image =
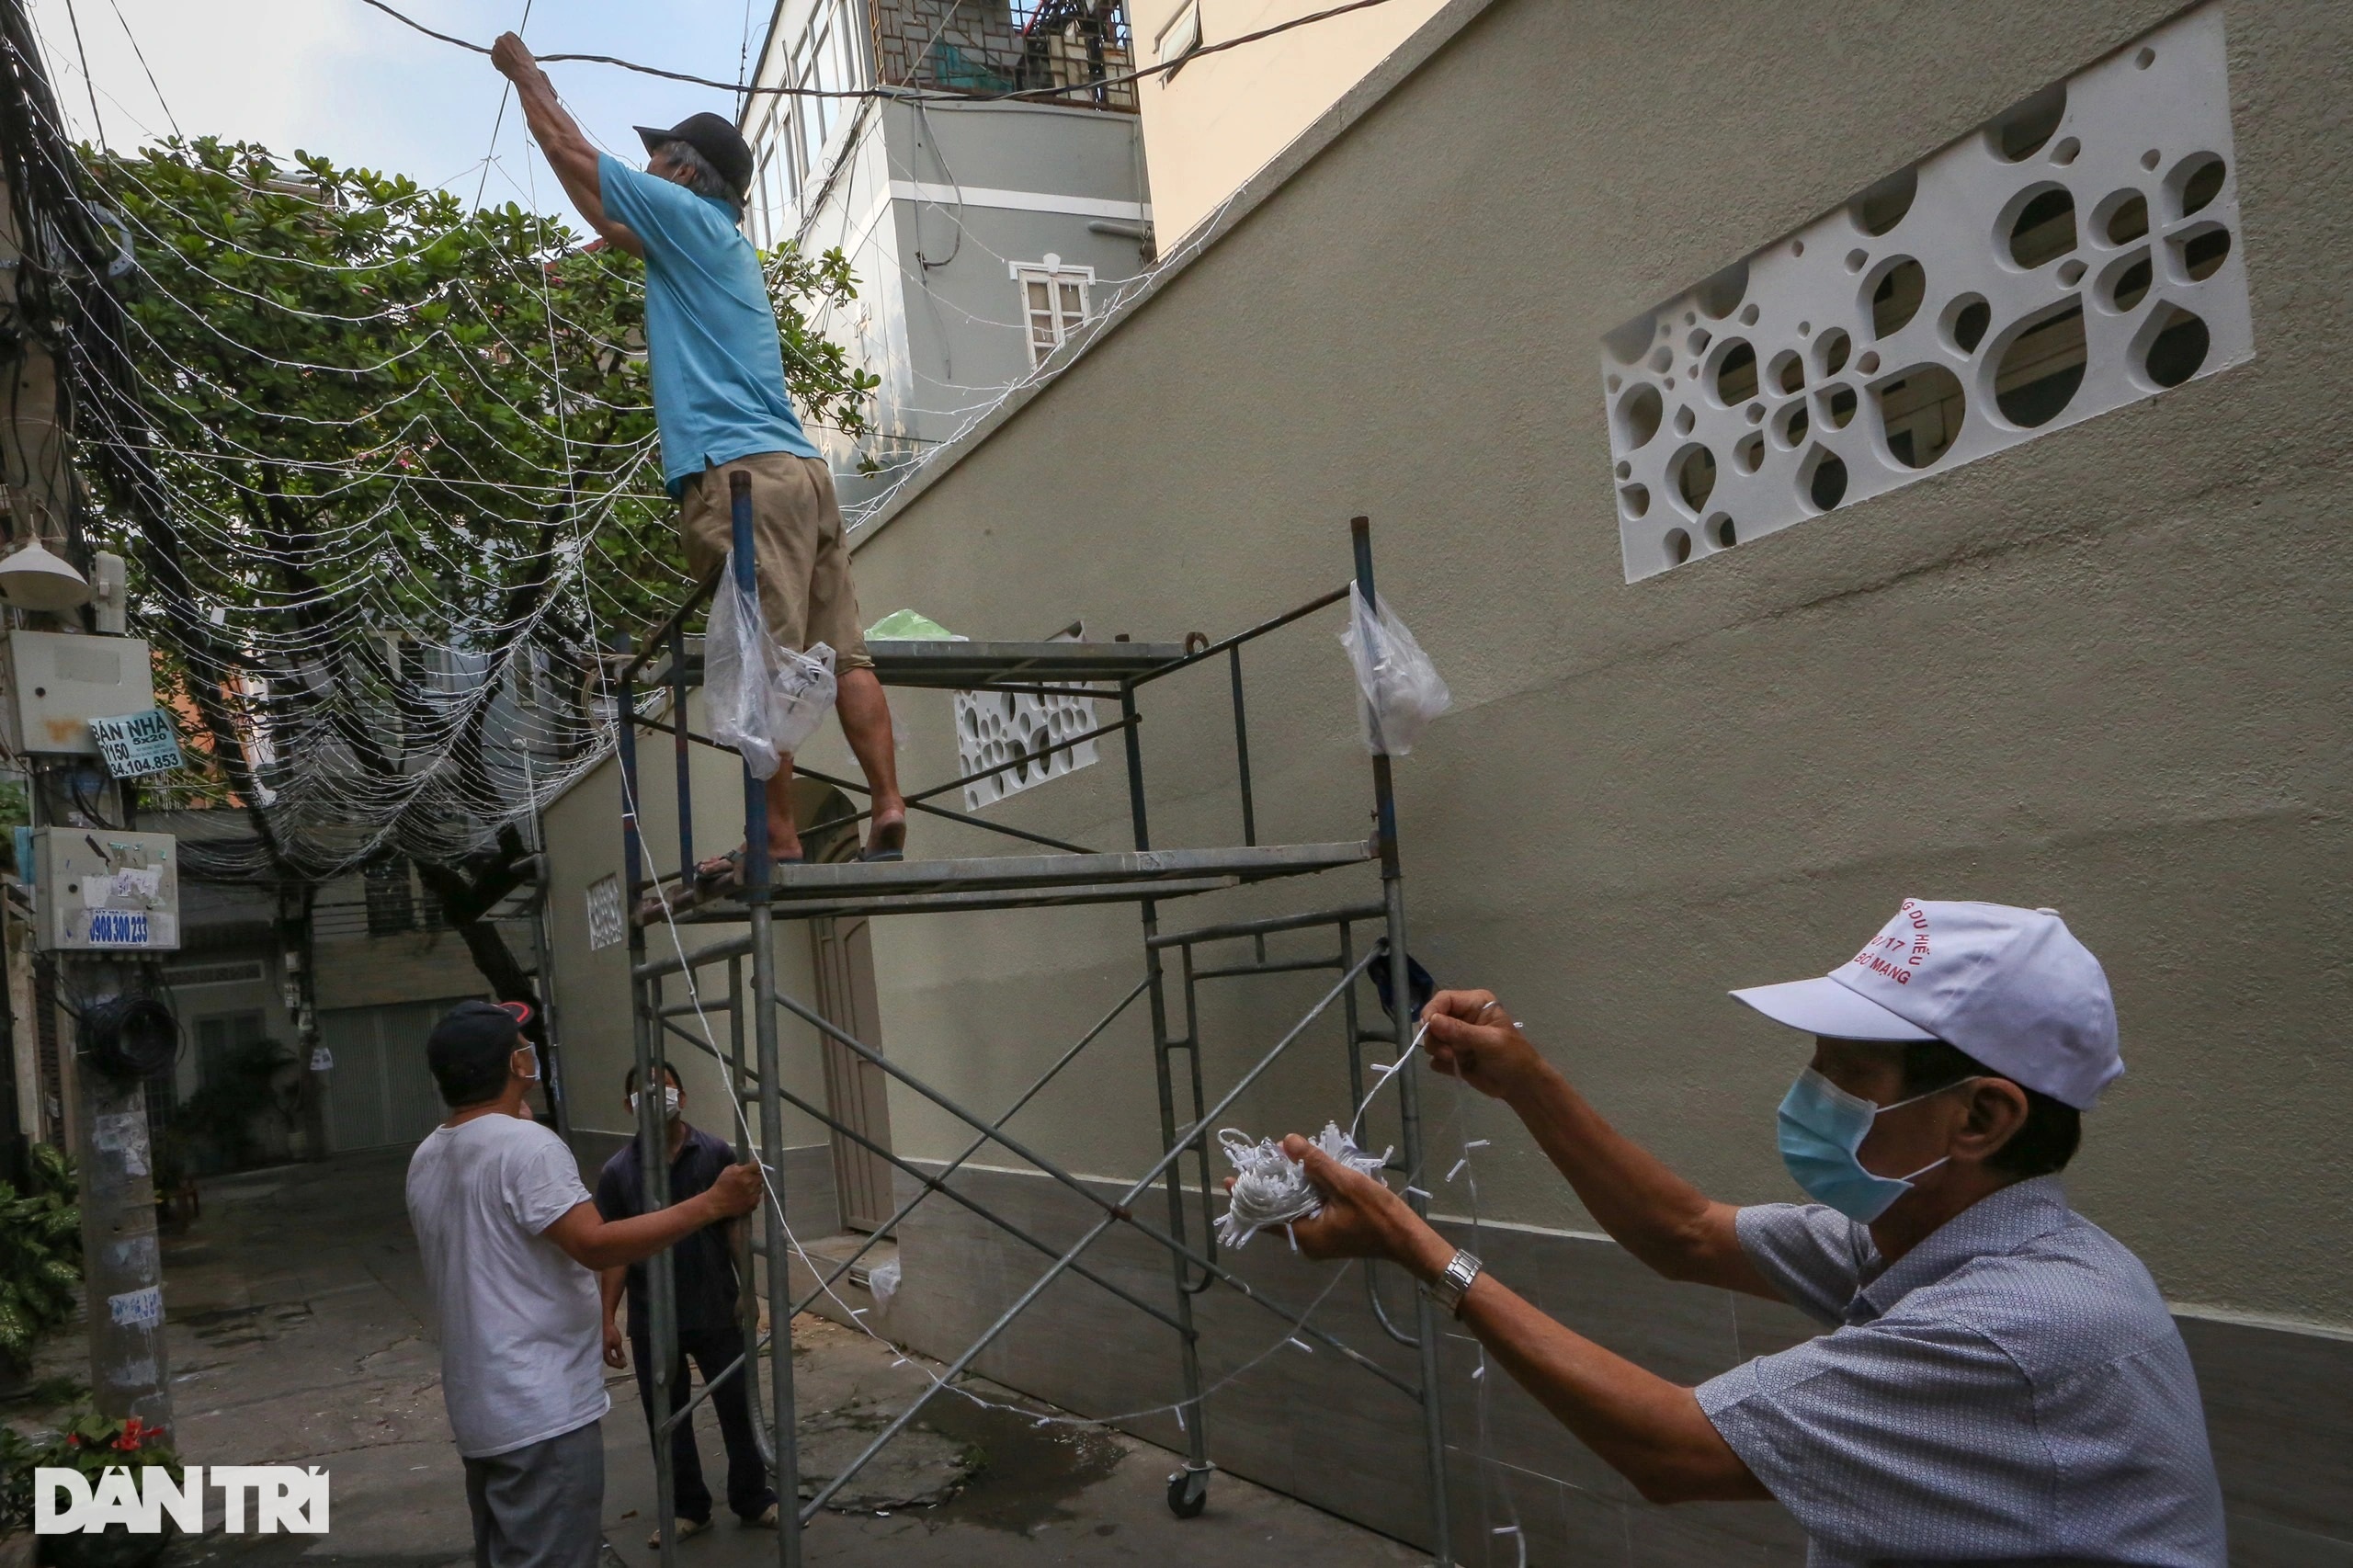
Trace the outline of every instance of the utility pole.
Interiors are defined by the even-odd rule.
[[[6,495],[7,551],[40,542],[73,562],[61,575],[86,574],[94,563],[80,547],[71,454],[71,397],[54,350],[66,325],[84,318],[97,272],[107,266],[89,215],[73,190],[75,153],[54,130],[62,122],[24,0],[0,0],[0,378],[10,396],[0,403],[0,495]],[[47,957],[58,992],[76,1014],[63,1067],[78,1147],[91,1395],[98,1413],[171,1427],[171,1415],[146,1096],[146,1077],[177,1054],[177,1024],[144,991],[131,959],[52,952]],[[96,833],[129,845],[128,797],[100,770],[97,794],[126,827],[116,831],[89,819],[66,780],[89,764],[75,756],[36,763],[27,789],[33,823],[64,824],[97,846]],[[39,885],[35,897],[45,934],[51,908],[62,908],[63,888]],[[81,615],[69,608],[55,611],[60,630],[85,631]],[[30,611],[11,609],[8,623],[20,627]]]

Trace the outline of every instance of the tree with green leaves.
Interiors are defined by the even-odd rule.
[[[287,164],[258,146],[199,138],[122,155],[81,152],[93,207],[121,250],[116,385],[85,400],[83,438],[108,448],[107,495],[90,531],[123,541],[133,565],[136,627],[154,642],[204,769],[256,816],[256,852],[204,869],[299,884],[394,855],[409,858],[499,994],[529,995],[527,981],[485,914],[529,874],[516,820],[529,799],[597,753],[611,715],[601,698],[601,656],[659,620],[688,590],[657,458],[643,352],[642,264],[514,204],[469,211],[455,195],[302,153]],[[808,325],[812,314],[856,297],[847,259],[785,246],[765,256],[791,389],[808,422],[858,435],[875,381]]]

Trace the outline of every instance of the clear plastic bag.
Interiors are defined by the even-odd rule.
[[[1368,608],[1359,588],[1350,586],[1350,623],[1339,639],[1348,653],[1363,699],[1359,710],[1361,734],[1368,750],[1376,755],[1406,756],[1426,725],[1450,707],[1450,691],[1406,626],[1393,615],[1379,594]]]
[[[738,750],[752,775],[765,780],[775,774],[782,760],[802,745],[835,702],[835,651],[821,642],[803,653],[782,648],[768,632],[756,597],[737,585],[731,553],[713,600],[705,638],[705,692],[714,741]]]

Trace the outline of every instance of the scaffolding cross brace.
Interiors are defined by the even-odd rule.
[[[1429,1298],[1415,1290],[1410,1330],[1387,1310],[1373,1266],[1364,1267],[1369,1304],[1385,1335],[1417,1353],[1415,1375],[1405,1377],[1339,1340],[1218,1262],[1210,1151],[1214,1122],[1336,1006],[1344,1025],[1350,1103],[1362,1103],[1365,1043],[1404,1049],[1404,1030],[1360,1020],[1356,984],[1382,956],[1406,952],[1403,884],[1389,757],[1371,756],[1374,831],[1369,841],[1269,846],[1258,843],[1242,664],[1245,645],[1347,598],[1348,584],[1218,642],[874,642],[869,646],[885,685],[970,691],[1117,697],[1120,717],[1055,746],[1118,734],[1123,745],[1133,848],[1106,853],[931,803],[935,797],[1039,759],[1020,757],[909,796],[912,808],[1024,842],[1023,854],[901,863],[771,863],[764,784],[746,770],[741,896],[696,900],[690,746],[713,744],[688,724],[688,693],[701,676],[688,623],[716,581],[681,605],[619,672],[616,715],[635,1066],[644,1086],[666,1070],[671,1035],[721,1062],[735,1106],[757,1106],[757,1150],[746,1118],[736,1115],[738,1158],[760,1157],[769,1193],[762,1239],[743,1227],[737,1256],[745,1352],[674,1410],[672,1380],[680,1376],[675,1275],[667,1252],[647,1262],[653,1434],[662,1568],[674,1568],[676,1503],[670,1435],[718,1385],[742,1376],[781,1505],[779,1562],[798,1568],[808,1521],[1066,1273],[1088,1280],[1176,1335],[1186,1453],[1167,1492],[1171,1510],[1187,1518],[1203,1510],[1212,1472],[1195,1299],[1222,1284],[1419,1405],[1430,1540],[1437,1562],[1452,1564],[1437,1322]],[[1138,983],[994,1119],[971,1111],[778,983],[775,924],[847,915],[961,913],[1123,902],[1140,908],[1144,969]],[[1052,1261],[848,1464],[800,1501],[792,1358],[773,1346],[874,1246],[936,1194]],[[1160,1123],[1160,1145],[1143,1173],[1109,1199],[1006,1126],[1142,997],[1148,1003]],[[1151,846],[1138,695],[1150,683],[1212,660],[1227,665],[1243,844],[1167,851]],[[787,1105],[862,1147],[908,1178],[914,1192],[846,1258],[835,1259],[801,1300],[792,1300],[790,1261],[800,1250],[788,1227],[779,1155]],[[926,1171],[781,1082],[779,1023],[789,1015],[972,1130],[972,1142],[938,1171]],[[1198,989],[1210,982],[1315,971],[1336,976],[1311,1008],[1211,1102],[1202,1060]],[[1381,900],[1170,931],[1161,929],[1163,904],[1241,885],[1370,865],[1379,866]],[[1054,1181],[1096,1213],[1075,1243],[1058,1250],[949,1181],[991,1142]],[[678,869],[672,878],[653,875],[642,832],[637,730],[666,731],[674,741]],[[1163,1249],[1171,1273],[1169,1300],[1155,1304],[1088,1267],[1083,1256],[1117,1225]],[[669,1202],[666,1134],[659,1096],[641,1094],[636,1133],[649,1208]],[[1399,1168],[1416,1212],[1428,1202],[1411,1184],[1423,1157],[1417,1064],[1398,1069]],[[749,482],[733,474],[730,495],[735,581],[757,603]],[[1336,950],[1306,959],[1269,958],[1269,935],[1328,928]],[[1352,518],[1353,584],[1371,603],[1373,578],[1369,519]],[[1196,949],[1246,940],[1251,958],[1202,964]],[[705,924],[745,928],[688,949],[680,928]],[[639,710],[640,692],[666,687],[667,722]],[[1169,954],[1176,957],[1184,1030],[1173,1033]],[[1155,1185],[1165,1189],[1165,1219],[1155,1223],[1136,1207]],[[724,994],[705,998],[695,974],[724,965]],[[813,825],[856,839],[862,812]],[[666,927],[675,951],[649,954],[648,929]],[[1403,961],[1392,963],[1397,1006],[1410,1006]],[[728,1017],[728,1049],[710,1038],[711,1014]],[[803,770],[804,776],[858,793],[857,782]],[[758,1335],[760,1263],[770,1333]],[[687,984],[685,1002],[665,1000],[672,977]],[[1358,952],[1359,926],[1380,933]]]

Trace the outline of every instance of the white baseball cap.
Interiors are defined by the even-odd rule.
[[[1827,1038],[1890,1042],[1942,1040],[2001,1075],[2080,1109],[2089,1109],[2101,1089],[2123,1072],[2112,997],[2103,969],[2053,910],[1906,898],[1897,915],[1854,958],[1825,977],[1732,991],[1731,994],[1779,1024]]]

